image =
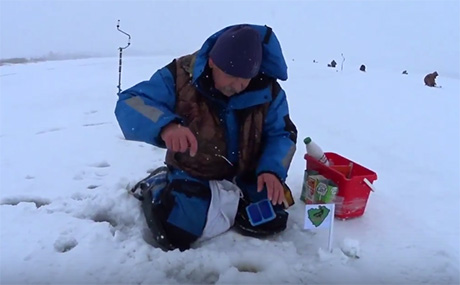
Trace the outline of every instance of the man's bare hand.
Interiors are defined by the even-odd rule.
[[[161,133],[161,137],[165,143],[167,148],[168,149],[174,152],[179,152],[183,153],[189,150],[190,156],[195,156],[197,152],[198,146],[197,141],[195,135],[191,132],[189,128],[179,125],[180,124],[171,123],[165,127]]]
[[[258,176],[257,186],[257,190],[258,192],[262,191],[262,190],[265,184],[266,185],[267,191],[267,198],[271,201],[273,205],[280,204],[282,204],[285,198],[284,195],[284,189],[280,181],[274,174],[268,173],[263,173]]]

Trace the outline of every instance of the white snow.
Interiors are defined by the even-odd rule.
[[[395,59],[379,55],[374,43],[363,56],[370,58],[366,73],[359,72],[360,53],[353,53],[353,39],[341,34],[334,47],[350,46],[342,73],[340,53],[333,53],[314,37],[303,38],[291,19],[284,24],[274,8],[266,11],[277,21],[272,26],[279,37],[289,66],[289,81],[280,83],[287,92],[292,118],[299,131],[298,148],[289,172],[288,182],[297,202],[289,211],[288,229],[280,235],[266,239],[244,237],[232,231],[194,246],[192,250],[164,252],[149,245],[149,233],[137,200],[127,193],[126,187],[147,175],[148,171],[162,165],[165,151],[144,143],[125,141],[113,113],[117,98],[118,60],[116,52],[111,58],[85,59],[0,66],[0,283],[93,284],[97,283],[138,284],[192,283],[243,284],[459,284],[460,260],[460,84],[458,59],[459,36],[441,28],[436,31],[444,40],[444,44],[420,37],[420,42],[428,43],[436,58],[424,66],[425,55],[419,57],[413,69],[404,67],[404,56],[410,57],[417,44],[403,40],[406,31],[413,29],[418,36],[420,29],[433,24],[417,17],[411,18],[419,27],[407,19],[392,18],[379,32],[384,35],[395,34]],[[303,139],[310,135],[324,150],[338,153],[378,173],[375,192],[371,193],[364,216],[355,219],[335,222],[333,252],[327,252],[328,231],[303,231],[304,204],[299,200],[305,166]],[[147,78],[179,54],[172,48],[169,56],[130,57],[126,49],[123,65],[123,89]],[[440,25],[458,27],[458,15],[440,13],[459,7],[455,1],[426,1],[435,6]],[[303,17],[302,23],[309,23],[318,35],[322,26],[328,31],[348,21],[330,21],[323,15],[316,24]],[[427,88],[423,83],[424,75],[437,69],[436,60],[445,68],[436,81],[443,88]],[[372,10],[362,2],[362,7],[349,1],[351,16]],[[219,10],[226,23],[219,22],[217,29],[235,22],[231,15]],[[409,1],[415,10],[426,11],[424,2]],[[325,66],[333,57],[338,63],[338,71]],[[255,22],[265,18],[262,9],[260,14],[246,20]],[[185,43],[191,53],[200,46]],[[397,11],[402,2],[388,1]],[[325,12],[332,2],[324,2],[320,10]],[[292,7],[284,6],[280,11],[297,10],[291,1]],[[407,68],[409,75],[400,74]]]

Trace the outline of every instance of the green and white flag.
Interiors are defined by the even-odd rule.
[[[332,251],[332,241],[333,227],[335,208],[335,204],[305,204],[305,212],[304,229],[314,230],[317,229],[323,229],[325,228],[329,229],[329,251]]]

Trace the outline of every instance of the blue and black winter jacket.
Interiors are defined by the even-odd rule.
[[[236,167],[240,164],[254,163],[254,175],[266,172],[274,173],[282,182],[286,179],[289,166],[295,151],[297,131],[290,119],[286,94],[275,80],[287,80],[287,68],[279,42],[272,30],[266,26],[250,25],[259,32],[263,41],[263,57],[259,75],[253,79],[246,90],[229,98],[224,96],[214,88],[208,64],[208,54],[217,39],[228,27],[214,34],[206,40],[200,50],[193,55],[178,59],[154,73],[150,80],[142,82],[122,92],[119,97],[115,111],[116,116],[126,139],[145,142],[160,147],[166,147],[160,136],[163,127],[174,121],[181,123],[198,132],[200,127],[193,125],[194,120],[188,117],[187,108],[180,108],[179,100],[190,97],[186,94],[181,96],[178,73],[185,72],[189,76],[187,84],[199,96],[186,104],[190,108],[203,102],[216,117],[219,125],[223,128],[225,145],[215,144],[218,155]],[[185,154],[171,154],[165,161],[190,173],[201,164],[196,161],[200,160],[200,138],[198,138],[199,150],[194,162]],[[260,128],[252,123],[248,125],[255,129],[251,134],[241,130],[246,126],[248,114],[257,117],[257,109],[263,114]],[[250,158],[242,156],[241,151],[252,144],[257,144],[257,154]],[[208,160],[214,158],[208,154],[201,156],[201,160]],[[203,138],[203,146],[210,142]],[[210,147],[203,149],[209,152]],[[187,169],[189,161],[191,166]]]

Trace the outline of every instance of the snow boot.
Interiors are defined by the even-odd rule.
[[[155,195],[162,189],[166,188],[167,184],[167,179],[168,167],[159,167],[148,176],[137,183],[130,190],[134,197],[141,201],[141,205],[143,210],[146,221],[152,235],[152,245],[165,251],[174,250],[175,248],[168,239],[161,221],[161,215],[165,212],[161,209],[162,205],[155,202]]]

